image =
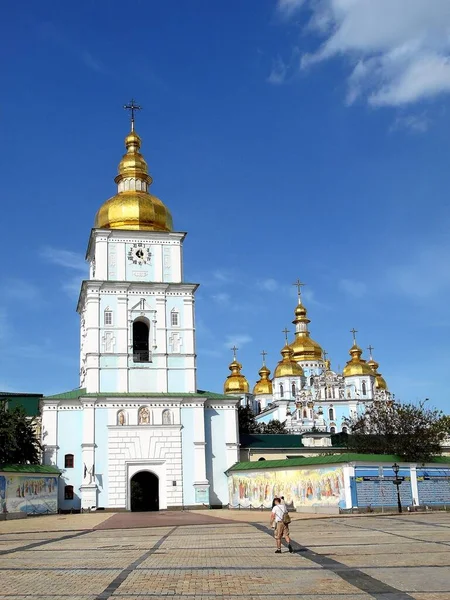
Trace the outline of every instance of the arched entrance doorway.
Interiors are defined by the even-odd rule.
[[[131,478],[130,485],[130,505],[131,511],[135,511],[139,512],[144,511],[159,511],[159,480],[156,475],[148,471],[142,471],[137,473]]]

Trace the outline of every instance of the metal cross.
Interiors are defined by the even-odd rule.
[[[123,108],[126,110],[129,110],[131,114],[131,131],[134,131],[134,129],[135,111],[142,110],[142,107],[136,104],[135,103],[134,99],[131,99],[130,103],[126,105],[125,104]]]
[[[289,333],[289,329],[288,331],[286,327],[285,329],[281,332],[285,334],[286,345],[288,343],[288,339],[287,334]]]
[[[236,359],[236,351],[239,349],[234,345],[231,349],[233,352],[233,357],[235,361]]]
[[[370,360],[372,360],[372,352],[374,349],[374,347],[370,346],[372,345],[369,345],[368,350],[369,350]]]
[[[261,353],[261,354],[263,358],[263,364],[265,367],[265,358],[267,354],[267,352],[263,350]]]
[[[356,337],[356,333],[358,333],[358,329],[357,331],[354,327],[352,330],[349,331],[353,334],[353,340],[355,346],[357,344]]]
[[[324,350],[323,351],[323,360],[325,361],[327,360],[328,352]]]
[[[299,299],[301,298],[301,288],[307,284],[302,283],[298,278],[297,280],[293,285],[297,287],[297,291]]]

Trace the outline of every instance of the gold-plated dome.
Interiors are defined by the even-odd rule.
[[[224,384],[224,394],[240,394],[249,392],[249,384],[245,376],[241,374],[242,365],[237,361],[236,356],[236,352],[237,348],[234,348],[233,351],[234,352],[233,359],[229,366],[231,373],[227,378]]]
[[[375,388],[381,390],[387,390],[387,384],[385,380],[382,376],[378,371],[379,363],[374,360],[371,353],[370,356],[370,360],[366,362],[371,368],[375,376]],[[372,347],[369,347],[370,352],[372,351]]]
[[[159,198],[150,194],[148,190],[153,181],[148,172],[148,165],[140,152],[141,140],[136,132],[132,131],[125,137],[125,144],[127,151],[120,162],[115,180],[118,186],[118,193],[103,204],[97,213],[94,228],[136,230],[173,231],[173,225],[171,213]]]
[[[290,346],[287,344],[281,349],[282,360],[278,364],[276,368],[274,373],[274,377],[289,377],[291,376],[300,377],[304,375],[304,372],[301,366],[297,363],[293,357],[293,352]]]
[[[295,339],[290,345],[293,352],[293,358],[297,361],[303,362],[310,361],[322,361],[323,351],[320,345],[310,337],[310,334],[308,328],[310,321],[307,317],[307,312],[301,301],[301,297],[299,295],[299,302],[294,312],[295,316],[293,323],[296,326]]]
[[[362,354],[362,350],[355,342],[351,348],[349,352],[351,359],[346,365],[343,370],[344,377],[356,376],[363,375],[369,375],[373,377],[374,373],[370,365],[363,359],[361,359]]]
[[[272,382],[269,377],[271,372],[264,363],[259,371],[260,379],[256,383],[253,389],[253,393],[255,396],[265,394],[273,394],[273,387]]]

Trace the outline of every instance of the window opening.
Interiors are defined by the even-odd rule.
[[[67,468],[74,468],[74,455],[72,454],[66,454],[64,460],[64,467]]]
[[[149,327],[146,322],[142,321],[134,321],[133,326],[133,361],[138,363],[145,362],[149,362],[150,358],[149,349]]]
[[[68,485],[70,486],[65,486],[64,491],[64,498],[67,500],[72,500],[74,499],[74,495],[73,486],[72,486]]]

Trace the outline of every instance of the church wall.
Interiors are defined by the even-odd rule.
[[[115,368],[117,365],[117,358],[112,356],[111,357],[103,356],[100,359],[100,389],[104,392],[115,392],[120,390],[119,382],[118,379],[119,375],[119,371]]]
[[[194,412],[191,408],[185,407],[181,407],[181,423],[183,424],[182,433],[183,463],[183,505],[188,506],[195,504],[195,491],[193,485],[195,478],[194,468],[195,460],[194,435]]]
[[[141,393],[149,390],[165,392],[167,391],[166,384],[162,384],[164,386],[161,390],[161,381],[159,386],[158,383],[158,374],[156,369],[149,369],[147,363],[140,363],[144,366],[129,369],[129,386],[128,388],[130,393],[137,392]]]
[[[95,466],[96,482],[98,486],[98,501],[97,505],[100,507],[108,507],[108,473],[108,430],[107,428],[110,417],[109,413],[113,413],[114,423],[116,419],[117,409],[96,408],[95,415],[95,442],[96,446],[95,453]]]
[[[62,471],[59,487],[59,508],[63,510],[80,509],[81,501],[80,487],[82,483],[83,465],[81,444],[83,439],[81,437],[83,429],[83,410],[77,410],[60,408],[57,412],[58,418],[58,452],[57,465]],[[64,500],[64,487],[68,485],[74,486],[74,500]],[[64,468],[66,454],[74,454],[74,468]]]
[[[226,443],[227,439],[226,418],[225,410],[221,410],[217,408],[205,408],[205,426],[206,456],[206,473],[210,486],[210,505],[226,505],[228,502],[227,478],[225,474],[226,469],[230,467],[227,463]]]

